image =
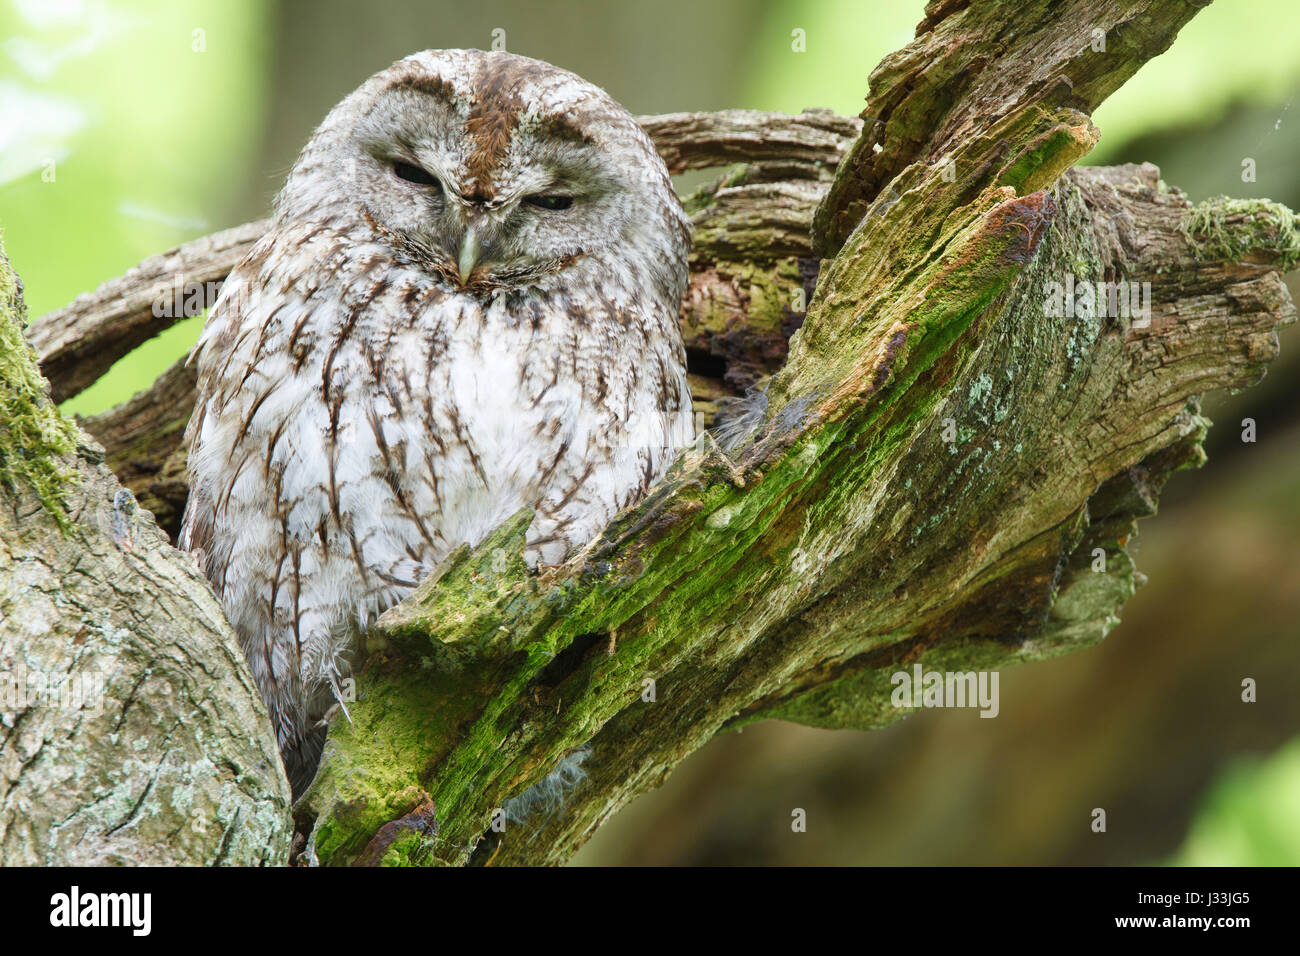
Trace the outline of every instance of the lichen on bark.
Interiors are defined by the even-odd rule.
[[[1264,199],[1236,199],[1220,196],[1199,204],[1186,215],[1181,226],[1185,238],[1206,258],[1246,261],[1259,254],[1264,262],[1275,264],[1284,271],[1292,270],[1300,261],[1300,223],[1295,213],[1280,203]]]

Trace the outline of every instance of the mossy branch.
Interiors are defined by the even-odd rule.
[[[891,104],[889,120],[871,116],[820,208],[830,260],[785,365],[769,385],[766,425],[742,451],[725,455],[704,438],[651,496],[561,569],[531,577],[519,561],[521,522],[451,562],[412,599],[379,622],[388,638],[362,670],[352,722],[333,725],[321,775],[295,811],[319,863],[355,860],[377,829],[428,797],[437,808],[438,832],[388,844],[382,863],[559,863],[627,799],[659,782],[682,757],[721,731],[774,715],[824,726],[876,727],[898,718],[888,677],[903,665],[969,672],[1052,656],[1101,640],[1140,580],[1125,546],[1170,473],[1202,461],[1199,392],[1254,382],[1276,350],[1275,329],[1295,316],[1276,271],[1291,264],[1285,217],[1215,216],[1219,246],[1188,241],[1197,214],[1147,166],[1065,173],[1097,140],[1086,112],[1171,39],[1195,5],[1074,3],[1074,17],[1031,3],[1006,54],[982,58],[983,38],[1005,25],[1004,5],[933,3],[916,42],[873,76],[872,101]],[[1046,305],[1050,283],[1067,278],[1152,283],[1150,314],[1055,313]],[[498,830],[499,806],[582,746],[586,776],[558,814]],[[1094,28],[1119,45],[1116,57],[1079,60]],[[994,92],[1006,109],[986,110]]]

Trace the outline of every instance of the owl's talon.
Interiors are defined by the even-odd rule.
[[[322,717],[313,725],[313,729],[326,729],[341,710],[347,716],[346,706],[345,708],[340,701],[335,701],[326,711]],[[348,717],[350,723],[350,715]]]

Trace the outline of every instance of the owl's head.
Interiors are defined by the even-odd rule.
[[[371,78],[330,112],[300,157],[277,203],[280,221],[302,219],[347,206],[401,254],[450,284],[474,291],[535,285],[583,260],[603,267],[632,265],[666,272],[661,278],[676,286],[685,269],[689,227],[664,164],[635,120],[603,91],[571,73],[534,59],[500,52],[449,50],[417,52]]]

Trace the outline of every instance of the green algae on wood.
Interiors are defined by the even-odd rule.
[[[0,421],[0,486],[12,494],[24,487],[32,489],[43,506],[66,531],[68,526],[63,493],[76,475],[63,461],[77,449],[78,433],[76,426],[61,415],[49,397],[48,388],[37,368],[35,353],[23,338],[22,329],[26,318],[19,279],[12,269],[0,242]]]

